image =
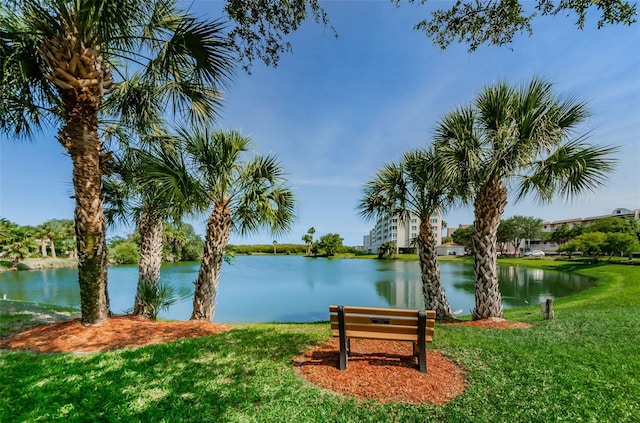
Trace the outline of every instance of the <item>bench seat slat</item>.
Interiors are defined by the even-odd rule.
[[[350,314],[372,314],[378,316],[388,316],[411,317],[417,317],[419,310],[386,308],[368,307],[344,306],[345,315]],[[330,305],[329,308],[331,314],[337,313],[338,309],[338,305]],[[431,310],[427,310],[427,318],[431,319],[435,318],[435,311]]]
[[[347,338],[360,338],[354,335],[349,334],[356,333],[373,333],[377,334],[376,339],[383,339],[384,337],[397,332],[382,332],[368,329],[361,329],[357,330],[351,329],[347,329]],[[397,333],[406,338],[411,338],[408,340],[414,341],[418,341],[418,334],[406,333]],[[341,336],[337,326],[335,327],[331,326],[332,334],[336,337]],[[427,327],[426,333],[427,337],[431,338],[435,334],[435,330]],[[434,340],[432,339],[426,341],[431,342]]]
[[[392,333],[411,334],[417,337],[418,331],[417,326],[408,326],[386,325],[357,324],[356,324],[346,324],[346,331],[368,331],[382,333]],[[338,329],[338,325],[332,324],[332,329]]]
[[[345,314],[345,322],[347,325],[352,324],[376,324],[371,321],[372,318],[380,320],[389,320],[389,323],[379,323],[393,326],[418,326],[418,321],[416,317],[411,318],[391,317],[385,318],[386,316],[381,317],[377,315],[374,316],[370,315],[353,315]],[[337,314],[330,314],[330,323],[338,325],[338,318]],[[435,320],[427,319],[426,324],[426,328],[435,328]]]
[[[384,333],[365,331],[353,331],[347,330],[346,334],[348,338],[369,339],[376,339],[398,341],[408,341],[417,342],[417,335],[413,336],[409,334],[388,333]],[[426,342],[433,342],[433,338],[432,335],[426,335]],[[338,330],[333,331],[333,336],[338,337],[339,335]]]
[[[378,323],[381,324],[393,325],[408,326],[413,326],[417,327],[418,322],[416,317],[408,318],[386,316],[372,315],[359,315],[345,314],[345,323],[350,324],[376,324],[371,318],[381,321],[389,321],[384,323]],[[338,323],[338,318],[337,314],[331,314],[330,319],[332,323]]]

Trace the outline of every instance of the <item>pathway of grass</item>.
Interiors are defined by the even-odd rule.
[[[629,266],[560,264],[541,260],[536,266],[557,266],[600,278],[598,286],[580,295],[554,303],[557,319],[543,322],[538,308],[509,311],[507,317],[534,323],[533,328],[517,330],[490,330],[451,325],[438,325],[434,346],[468,369],[469,386],[465,394],[444,406],[393,404],[382,404],[342,397],[302,382],[295,376],[291,363],[292,358],[331,336],[327,324],[269,324],[247,325],[220,335],[128,350],[88,354],[36,354],[25,352],[0,351],[0,421],[48,421],[285,422],[512,422],[553,422],[557,421],[640,422],[640,268]]]

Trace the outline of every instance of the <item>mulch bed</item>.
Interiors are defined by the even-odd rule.
[[[412,356],[412,345],[406,342],[352,339],[348,368],[342,371],[338,370],[339,349],[337,340],[316,347],[292,360],[296,373],[309,383],[344,395],[384,402],[426,403],[443,404],[462,394],[466,385],[465,370],[433,348],[427,350],[428,374],[418,372],[416,358]],[[0,349],[20,349],[48,353],[100,351],[155,344],[186,338],[198,337],[221,333],[230,330],[233,326],[199,321],[157,322],[134,316],[118,316],[110,319],[100,326],[83,326],[78,319],[38,326],[10,336],[0,340]],[[491,318],[478,321],[451,323],[483,328],[505,329],[526,328],[531,325],[500,319]]]
[[[293,361],[297,374],[309,382],[322,388],[349,396],[386,402],[431,403],[442,404],[462,394],[466,384],[463,370],[452,361],[435,350],[427,349],[427,374],[419,372],[416,358],[412,356],[412,344],[407,342],[351,339],[351,352],[346,370],[338,370],[339,346],[337,340],[307,352]]]
[[[50,353],[73,352],[89,352],[116,349],[162,343],[185,338],[200,337],[219,333],[230,330],[233,326],[200,321],[158,322],[141,317],[128,315],[115,317],[98,326],[83,326],[78,318],[63,322],[40,325],[0,340],[0,349],[24,349],[33,351]]]

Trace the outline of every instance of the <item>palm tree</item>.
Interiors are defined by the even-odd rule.
[[[188,230],[188,226],[182,222],[176,223],[165,222],[163,226],[163,238],[164,254],[165,260],[171,262],[180,261],[182,258],[182,250],[187,243],[188,239],[187,240],[188,235],[187,230]]]
[[[307,233],[302,236],[302,240],[307,246],[306,255],[309,256],[310,256],[311,252],[311,248],[313,243],[313,239],[311,234]]]
[[[30,136],[36,128],[48,123],[62,124],[57,138],[72,160],[79,273],[82,320],[83,324],[100,324],[110,315],[107,293],[107,262],[104,215],[102,204],[102,177],[111,157],[101,140],[101,118],[109,116],[124,123],[148,129],[166,109],[201,122],[213,118],[220,104],[219,85],[228,79],[232,63],[229,46],[220,23],[200,21],[179,9],[175,0],[22,0],[1,2],[0,7],[0,31],[2,35],[0,46],[0,127],[3,132]]]
[[[507,184],[513,183],[517,188],[516,202],[532,192],[540,203],[550,202],[556,194],[568,198],[603,186],[615,162],[610,156],[617,148],[586,144],[584,135],[573,139],[575,129],[588,118],[586,104],[572,99],[564,99],[554,94],[552,84],[535,77],[529,84],[518,88],[502,83],[484,88],[471,106],[461,107],[442,118],[436,129],[435,142],[445,175],[452,180],[455,186],[474,200],[475,230],[473,241],[475,260],[475,308],[472,313],[474,320],[489,317],[502,317],[503,313],[497,275],[497,230],[507,202]]]
[[[215,131],[209,127],[179,130],[179,136],[196,178],[199,182],[199,187],[192,190],[192,195],[196,198],[206,201],[211,210],[207,223],[203,256],[195,286],[192,320],[213,320],[221,268],[227,246],[232,230],[238,230],[242,235],[267,227],[274,236],[289,230],[295,216],[294,210],[295,202],[293,192],[284,185],[286,181],[282,170],[273,156],[256,156],[250,160],[244,160],[243,156],[251,146],[251,140],[235,131]]]
[[[4,242],[3,249],[8,257],[12,259],[11,264],[11,268],[13,269],[17,268],[20,261],[30,256],[31,252],[37,249],[37,244],[34,239],[33,234],[37,229],[29,226],[19,226],[3,219],[3,225],[5,228],[3,232],[3,240]]]
[[[404,221],[416,215],[420,220],[418,247],[421,270],[422,286],[425,308],[436,311],[436,318],[441,321],[454,318],[444,290],[440,282],[440,274],[435,245],[436,237],[430,219],[432,214],[446,207],[453,199],[449,189],[437,168],[437,162],[432,150],[415,150],[404,154],[399,163],[385,164],[373,179],[365,184],[363,198],[359,204],[360,214],[365,218],[398,216]]]
[[[132,314],[148,317],[154,319],[157,314],[156,300],[153,294],[163,292],[160,283],[160,274],[162,259],[164,221],[168,219],[178,221],[186,214],[196,209],[198,203],[191,194],[195,182],[190,179],[181,155],[178,151],[174,138],[166,134],[156,134],[144,138],[145,149],[135,148],[126,148],[122,156],[116,159],[113,166],[114,174],[105,180],[105,197],[108,205],[107,216],[111,222],[116,216],[124,220],[130,215],[135,219],[139,236],[139,247],[140,251],[138,284]],[[168,184],[174,189],[169,190],[161,189]]]
[[[38,234],[41,239],[43,251],[43,257],[46,257],[46,242],[48,241],[50,248],[52,258],[57,258],[55,243],[55,238],[62,238],[64,234],[64,221],[57,219],[51,219],[41,224],[38,228]]]
[[[312,252],[313,240],[313,235],[314,235],[316,231],[315,227],[310,227],[307,232],[309,239],[307,251],[307,255],[310,256]],[[306,239],[305,242],[307,242]]]
[[[5,218],[0,218],[0,242],[3,242],[10,239],[11,237],[11,231],[15,224],[14,224]]]

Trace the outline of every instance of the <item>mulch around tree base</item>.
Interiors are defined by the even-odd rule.
[[[331,343],[313,348],[293,360],[297,374],[306,381],[324,389],[359,398],[376,400],[384,403],[388,402],[423,403],[443,404],[464,393],[466,382],[464,369],[435,349],[427,349],[427,374],[419,372],[416,358],[412,356],[412,346],[409,342],[351,339],[351,354],[348,359],[347,370],[338,370],[339,350],[338,340],[334,339]],[[480,328],[503,329],[524,329],[532,326],[525,323],[506,320],[502,318],[489,318],[476,321],[459,321],[450,323]]]
[[[348,396],[385,402],[426,403],[443,404],[462,394],[466,385],[465,370],[433,348],[427,350],[427,374],[419,372],[416,358],[412,356],[412,344],[407,342],[352,339],[351,344],[352,353],[349,358],[347,369],[342,371],[338,370],[339,349],[337,340],[315,347],[293,360],[294,369],[301,378],[316,386]],[[156,344],[186,338],[206,336],[231,330],[234,326],[198,321],[157,322],[134,316],[120,316],[111,318],[100,326],[83,326],[78,319],[57,323],[46,324],[0,339],[0,349],[20,349],[48,353],[100,351]],[[504,329],[526,328],[531,325],[500,319],[491,318],[473,322],[459,322],[451,323],[483,328]]]
[[[22,349],[40,352],[52,353],[71,352],[89,352],[116,349],[162,343],[185,338],[199,337],[216,334],[230,330],[233,326],[200,321],[190,321],[168,322],[153,321],[142,317],[126,315],[111,318],[99,326],[85,326],[80,323],[80,319],[75,319],[63,322],[40,325],[0,340],[0,349]]]
[[[351,339],[351,353],[345,370],[338,370],[339,348],[337,340],[309,351],[293,360],[297,374],[307,381],[324,389],[363,399],[372,399],[383,403],[390,402],[427,403],[443,404],[462,394],[466,385],[464,371],[451,360],[445,357],[437,350],[427,349],[427,374],[422,373],[418,370],[417,359],[412,356],[412,344],[408,342],[386,341],[363,339]]]

